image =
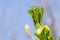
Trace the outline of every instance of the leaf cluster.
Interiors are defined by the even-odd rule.
[[[40,40],[53,40],[53,38],[49,28],[48,29],[48,25],[47,27],[46,25],[38,29],[35,33],[35,34],[38,38]]]
[[[44,9],[43,7],[36,6],[32,6],[34,7],[30,7],[32,8],[28,10],[28,11],[32,18],[36,29],[39,27],[36,26],[37,24],[42,25],[43,21],[43,17]]]
[[[36,30],[35,35],[37,36],[38,40],[53,40],[53,39],[52,35],[48,26],[44,26],[43,24],[43,20],[44,8],[42,7],[36,6],[32,6],[34,7],[30,7],[32,8],[28,10],[29,13],[33,20]]]

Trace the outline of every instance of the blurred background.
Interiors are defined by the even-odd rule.
[[[57,40],[60,35],[60,0],[0,0],[0,40],[31,40],[25,32],[25,24],[28,24],[30,28],[31,36],[35,39],[33,40],[37,40],[37,39],[34,35],[35,30],[32,19],[28,13],[28,11],[27,13],[28,9],[30,9],[33,5],[40,6],[44,6],[45,10],[44,17],[44,24],[48,24],[55,39],[56,40]]]

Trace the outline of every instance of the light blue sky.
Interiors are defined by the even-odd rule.
[[[34,27],[33,22],[27,11],[30,7],[31,8],[32,5],[39,5],[39,2],[38,2],[34,0],[0,0],[0,38],[3,38],[0,40],[15,40],[10,38],[12,37],[10,36],[14,36],[15,37],[16,35],[17,39],[18,40],[29,40],[29,39],[26,34],[24,29],[24,25],[27,24],[29,24],[31,32],[31,34],[34,38],[36,40],[34,35],[33,34],[34,30],[35,31]],[[53,10],[53,15],[56,19],[56,24],[60,25],[58,24],[60,24],[60,17],[59,19],[60,15],[60,0],[50,0],[49,2],[51,3]],[[57,26],[58,25],[56,25],[56,26]]]

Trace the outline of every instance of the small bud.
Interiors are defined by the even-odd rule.
[[[30,29],[28,24],[25,24],[25,31],[29,36],[30,32]]]
[[[40,34],[42,31],[43,30],[41,26],[40,28],[37,29],[37,34]]]

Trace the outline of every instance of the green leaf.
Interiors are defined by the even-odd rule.
[[[28,10],[28,11],[32,18],[36,29],[37,29],[37,26],[35,25],[39,24],[42,25],[43,23],[43,18],[44,8],[42,6],[42,8],[38,6],[32,6],[34,7],[30,7],[32,8]],[[39,27],[38,26],[38,28],[39,28]]]

